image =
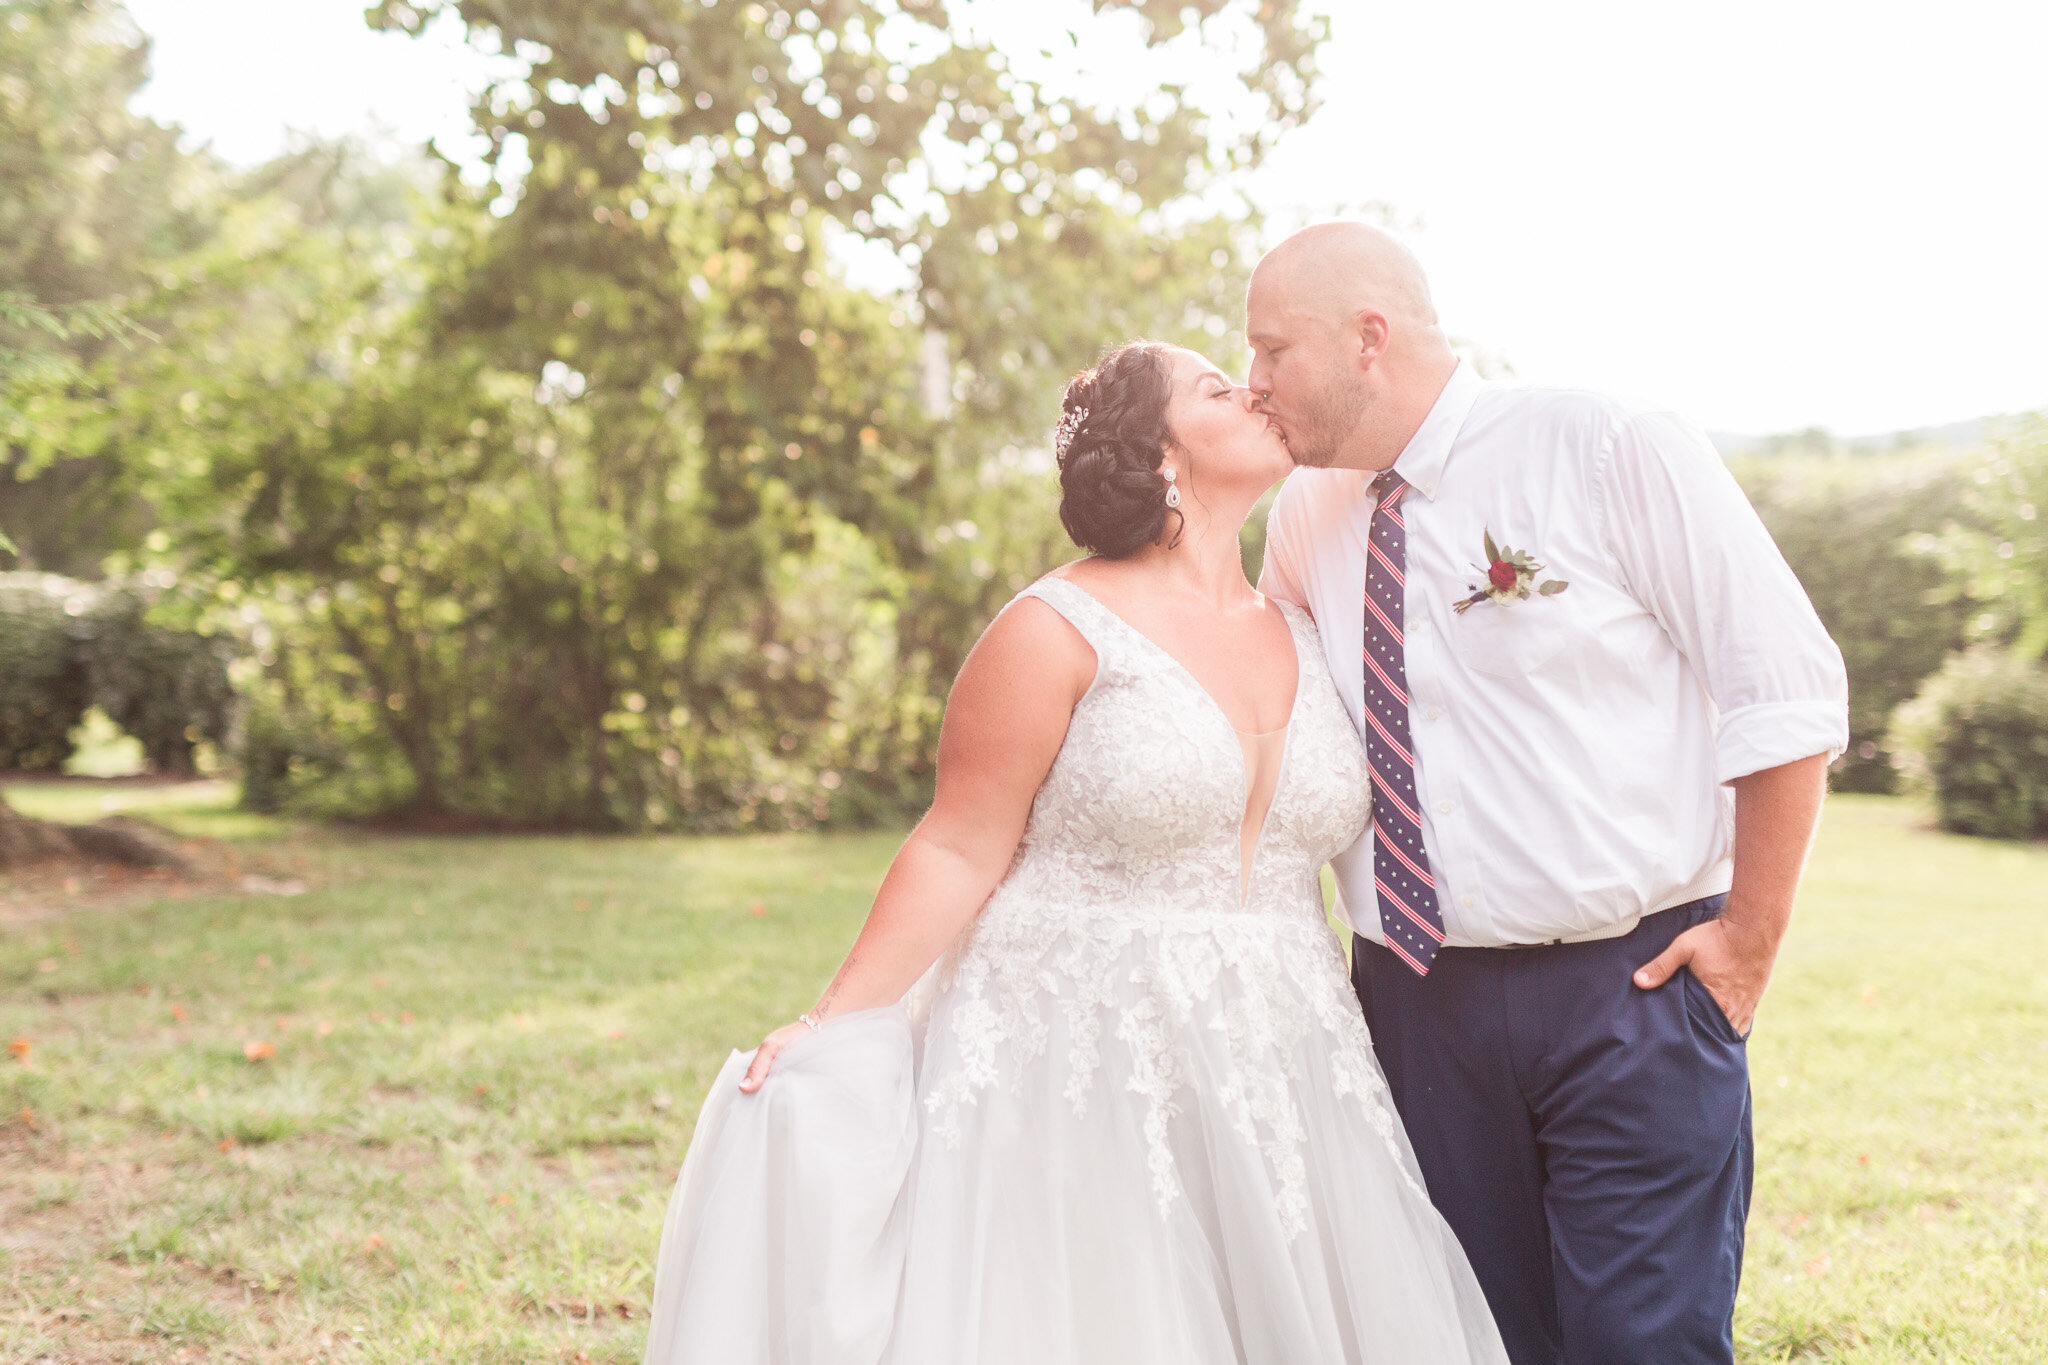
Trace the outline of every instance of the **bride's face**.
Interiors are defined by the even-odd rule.
[[[1178,348],[1172,352],[1171,392],[1166,419],[1172,438],[1168,463],[1178,466],[1184,492],[1212,495],[1249,490],[1254,498],[1294,468],[1279,426],[1268,416],[1255,410],[1250,389],[1232,382],[1220,369],[1195,352]]]

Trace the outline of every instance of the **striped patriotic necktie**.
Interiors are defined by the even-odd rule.
[[[1385,942],[1417,974],[1426,976],[1444,939],[1440,907],[1422,836],[1415,781],[1403,633],[1407,528],[1398,507],[1410,485],[1391,469],[1378,476],[1373,486],[1376,504],[1369,537],[1364,620],[1364,714],[1367,724],[1366,745],[1373,788],[1374,877]]]

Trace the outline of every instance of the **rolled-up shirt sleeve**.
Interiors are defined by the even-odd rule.
[[[1721,783],[1820,753],[1832,760],[1848,743],[1847,684],[1841,653],[1815,614],[1809,599],[1726,466],[1703,433],[1672,413],[1643,413],[1618,423],[1604,464],[1596,473],[1594,500],[1607,546],[1636,597],[1655,616],[1694,670],[1718,712],[1714,762]]]

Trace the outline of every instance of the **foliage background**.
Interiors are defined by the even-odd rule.
[[[1073,553],[1057,527],[1046,432],[1063,379],[1109,345],[1136,334],[1179,340],[1235,365],[1241,290],[1263,226],[1238,192],[1244,173],[1314,108],[1322,25],[1291,2],[1105,0],[1157,43],[1233,53],[1241,77],[1226,109],[1166,87],[1127,107],[1024,79],[934,3],[569,4],[569,0],[383,0],[368,18],[402,34],[453,21],[498,61],[472,112],[481,158],[377,160],[350,146],[311,143],[253,170],[224,166],[126,107],[147,74],[147,46],[116,0],[0,0],[0,524],[23,569],[152,584],[123,638],[192,636],[191,657],[236,658],[231,699],[205,687],[113,690],[158,768],[189,767],[191,735],[224,737],[237,752],[252,806],[445,827],[778,829],[899,822],[924,805],[946,685],[984,622],[1016,588]],[[2035,509],[2048,494],[2048,435],[2037,422],[1990,450],[1846,453],[1814,432],[1737,463],[1746,487],[1849,659],[1853,737],[1836,785],[1885,792],[1918,757],[1892,752],[1891,715],[1966,643],[2048,652],[2048,555]],[[71,715],[57,672],[31,686],[26,663],[3,686],[38,692],[39,711]]]
[[[1066,552],[1051,515],[1043,432],[1061,380],[1108,344],[1137,333],[1216,346],[1231,333],[1255,225],[1228,186],[1309,109],[1320,26],[1290,4],[1135,5],[1155,41],[1240,43],[1251,118],[1233,134],[1169,90],[1133,108],[1103,108],[1013,77],[1001,55],[951,30],[937,5],[381,4],[372,22],[406,32],[451,15],[508,62],[474,112],[491,150],[480,167],[372,164],[346,148],[313,146],[249,173],[176,152],[172,132],[123,112],[145,69],[145,47],[110,0],[12,1],[0,29],[9,36],[6,218],[65,250],[0,263],[0,284],[53,310],[86,300],[117,304],[151,342],[79,345],[9,385],[20,413],[0,483],[0,516],[29,566],[95,573],[150,566],[213,603],[197,623],[239,633],[258,802],[469,824],[766,828],[899,818],[924,801],[943,688],[994,607]],[[855,285],[845,263],[885,255],[899,283]]]

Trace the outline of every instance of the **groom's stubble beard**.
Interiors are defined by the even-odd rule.
[[[1356,428],[1370,403],[1366,386],[1341,369],[1324,377],[1322,383],[1299,404],[1296,420],[1287,431],[1288,452],[1298,467],[1327,468],[1334,464],[1348,436]]]

